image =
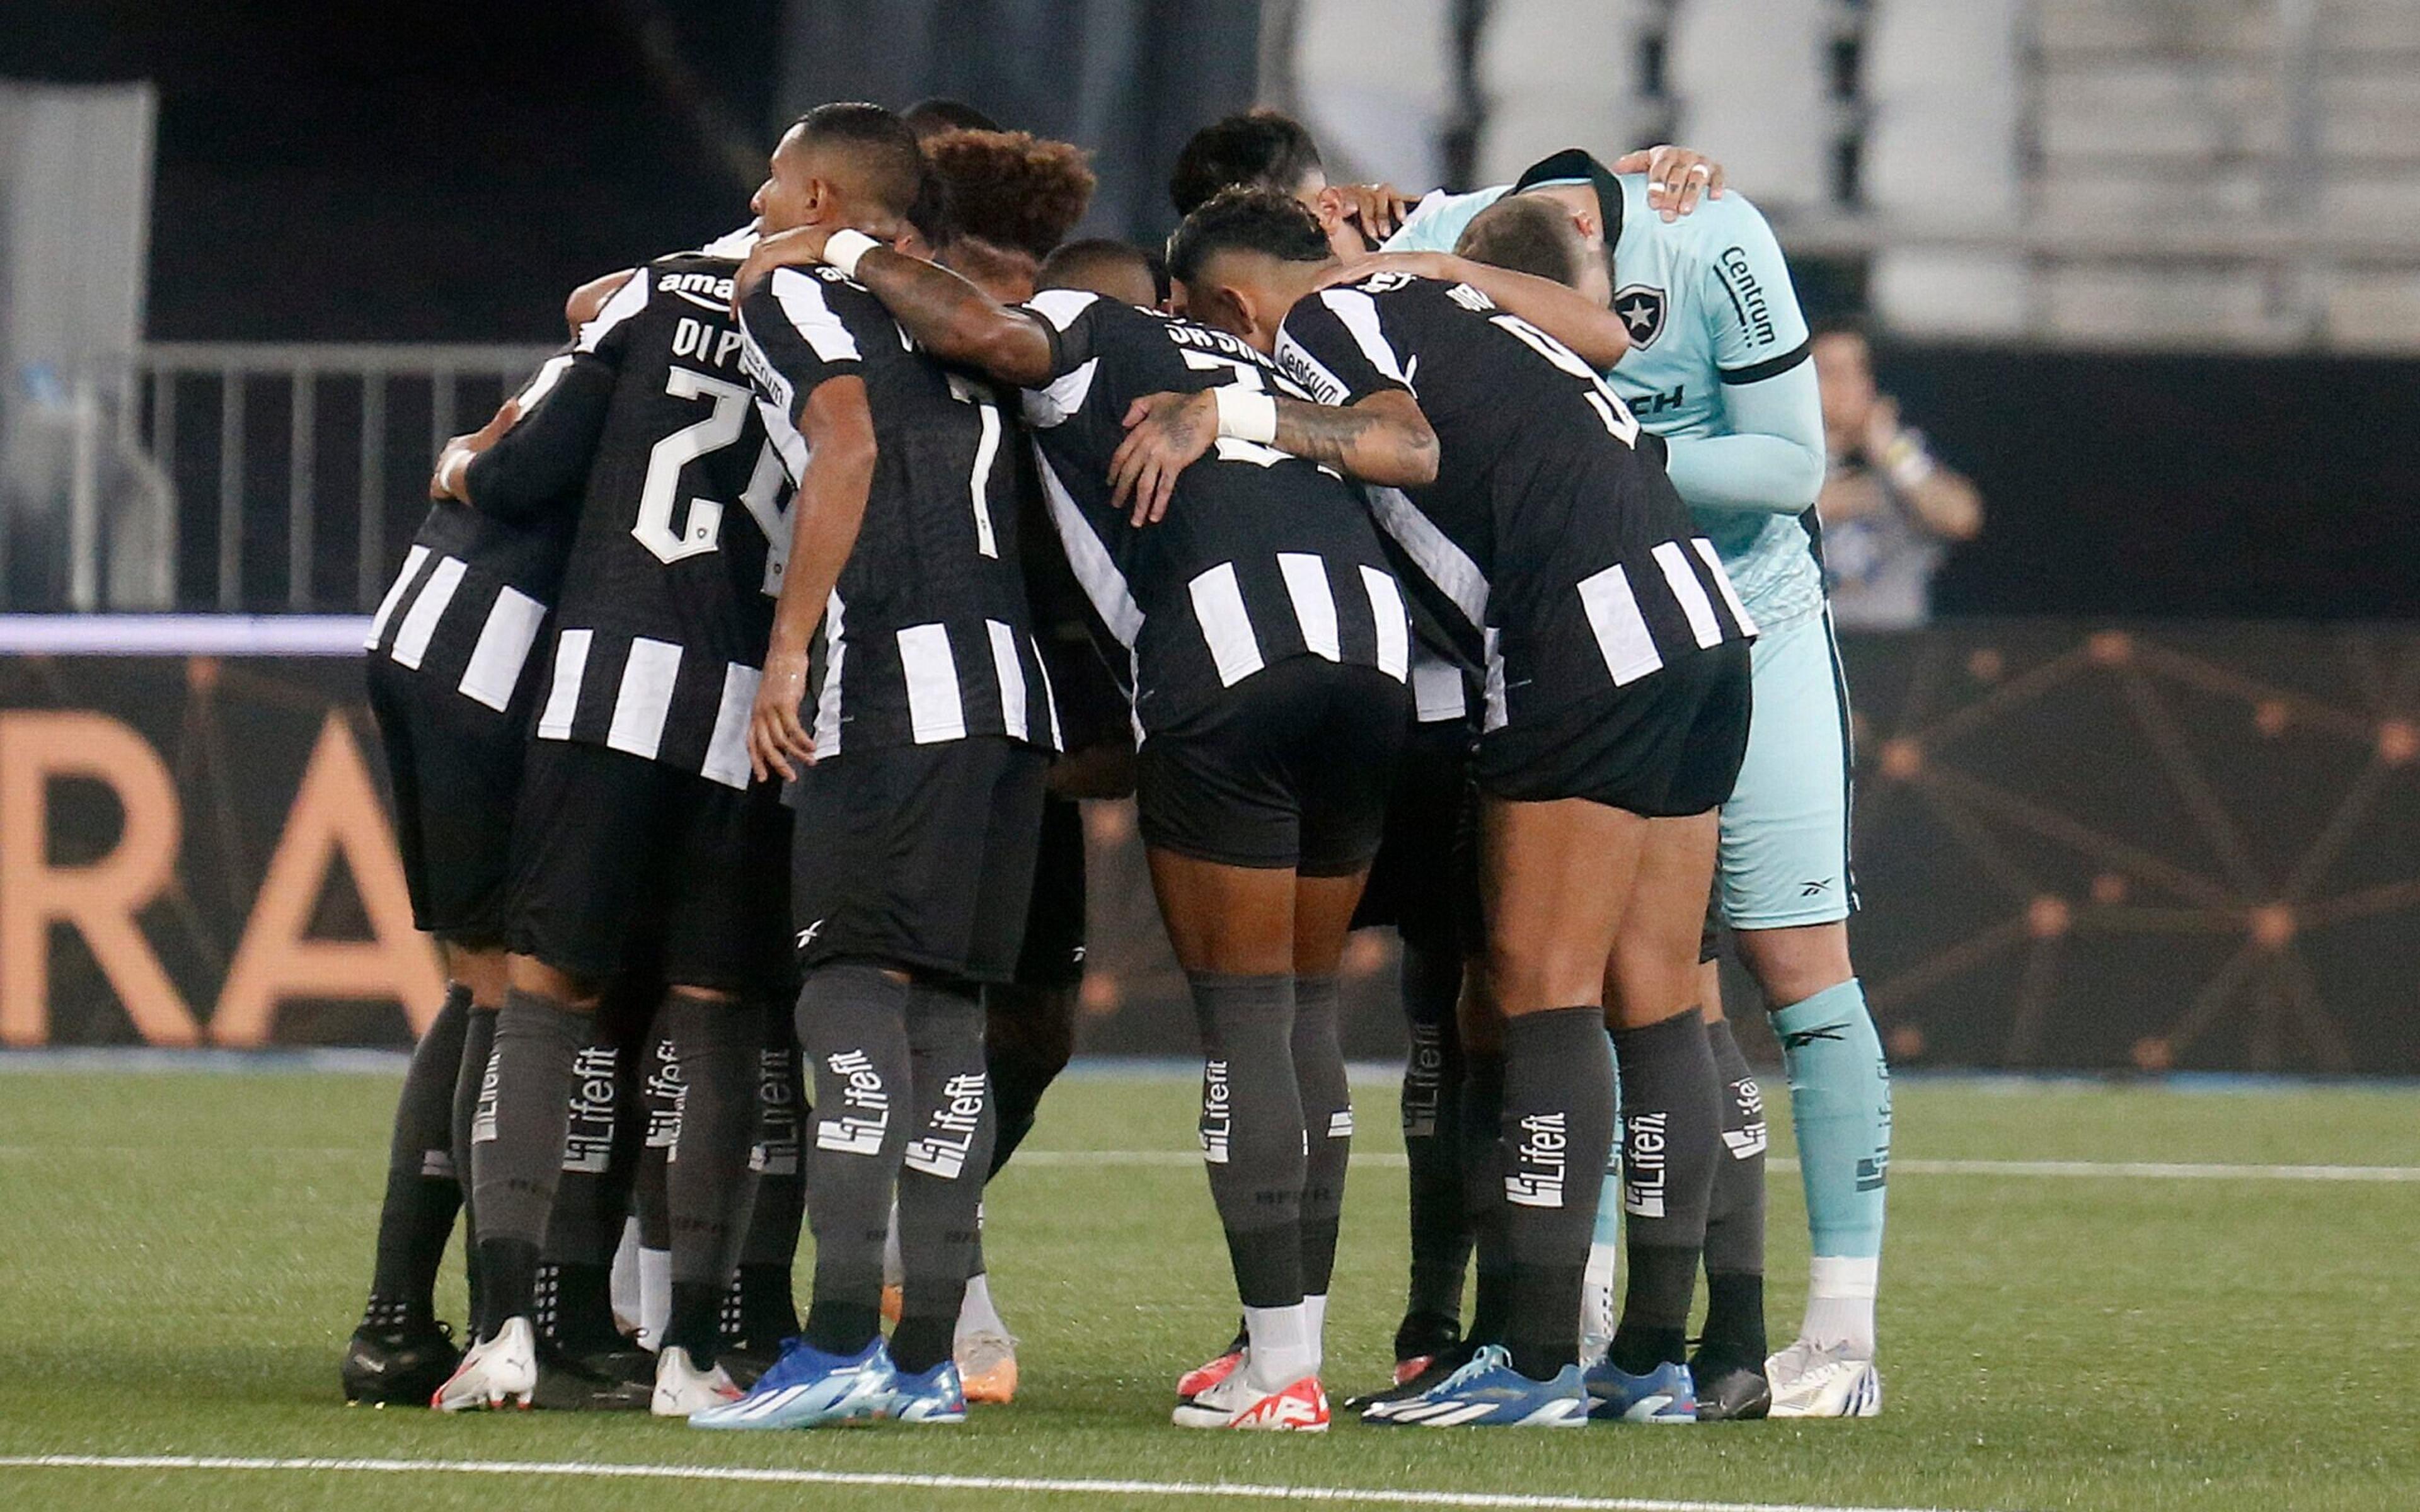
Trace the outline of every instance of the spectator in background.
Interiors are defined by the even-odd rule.
[[[1820,322],[1810,341],[1825,426],[1829,471],[1818,501],[1826,575],[1836,623],[1854,628],[1886,629],[1918,627],[1930,619],[1931,582],[1950,544],[1972,539],[1982,529],[1982,502],[1973,484],[1931,456],[1922,432],[1901,424],[1897,401],[1876,389],[1868,337],[1854,322]]]

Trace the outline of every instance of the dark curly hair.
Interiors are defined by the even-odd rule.
[[[939,190],[942,239],[965,235],[1041,259],[1066,238],[1087,210],[1096,182],[1082,149],[1069,143],[1038,138],[1027,132],[963,130],[943,132],[927,140],[923,148]]]
[[[1222,250],[1256,251],[1289,262],[1325,261],[1334,254],[1316,217],[1289,194],[1267,189],[1233,188],[1218,193],[1188,215],[1170,239],[1168,261],[1173,278],[1191,285],[1210,257]]]

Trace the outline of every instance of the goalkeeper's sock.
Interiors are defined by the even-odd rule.
[[[1874,1304],[1883,1235],[1891,1128],[1891,1099],[1886,1061],[1859,982],[1854,979],[1775,1011],[1771,1021],[1782,1046],[1791,1089],[1813,1254],[1807,1312],[1800,1332],[1807,1342],[1841,1345],[1869,1357],[1874,1350]]]

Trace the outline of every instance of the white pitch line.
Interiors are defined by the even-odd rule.
[[[172,1456],[0,1456],[0,1468],[380,1473],[436,1473],[671,1480],[976,1491],[1161,1497],[1497,1509],[1503,1512],[1954,1512],[1947,1508],[1877,1507],[1791,1503],[1752,1503],[1395,1489],[1081,1478],[937,1474],[749,1467],[576,1462]]]

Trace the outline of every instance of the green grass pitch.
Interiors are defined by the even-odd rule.
[[[1226,1337],[1233,1309],[1202,1176],[1184,1160],[1098,1162],[1080,1151],[1186,1151],[1192,1087],[1180,1076],[1076,1076],[1052,1092],[1032,1148],[991,1194],[989,1246],[1001,1304],[1023,1337],[1024,1396],[958,1429],[876,1428],[779,1435],[709,1435],[643,1418],[345,1410],[334,1365],[361,1301],[396,1081],[377,1074],[44,1072],[0,1079],[0,1507],[184,1508],[576,1507],[1089,1508],[1247,1505],[1249,1500],[1011,1484],[981,1489],[249,1468],[31,1467],[22,1456],[166,1456],[721,1466],[1034,1479],[1222,1483],[1367,1492],[1339,1504],[1402,1504],[1388,1492],[1481,1493],[1532,1506],[1558,1497],[1824,1507],[2227,1509],[2420,1507],[2420,1182],[1976,1172],[1956,1163],[1994,1160],[2420,1165],[2420,1093],[2377,1090],[2170,1091],[1943,1082],[1902,1086],[1882,1316],[1887,1412],[1879,1421],[1542,1432],[1379,1430],[1343,1422],[1324,1438],[1186,1433],[1166,1424],[1171,1378]],[[1330,1328],[1329,1387],[1342,1396],[1379,1378],[1400,1298],[1404,1175],[1383,1157],[1356,1167]],[[1804,1287],[1805,1243],[1795,1177],[1775,1177],[1771,1323],[1787,1339]],[[1390,1088],[1360,1088],[1363,1153],[1396,1151]],[[1787,1120],[1775,1088],[1776,1154],[1788,1154]],[[458,1318],[458,1278],[441,1292]]]

